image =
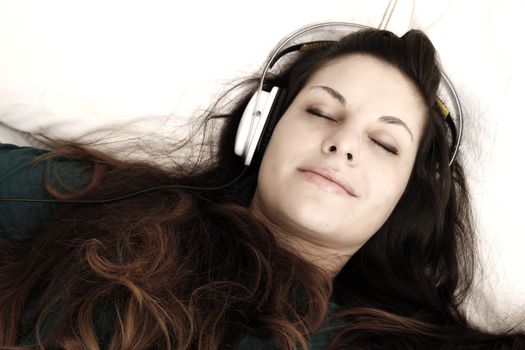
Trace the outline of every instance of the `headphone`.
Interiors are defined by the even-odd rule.
[[[286,36],[272,51],[263,69],[257,90],[249,101],[240,120],[236,135],[234,152],[244,160],[245,167],[237,177],[225,185],[205,188],[192,186],[178,185],[166,185],[149,188],[110,199],[88,200],[26,199],[10,198],[0,198],[0,201],[64,203],[86,204],[91,203],[105,203],[117,201],[157,190],[175,188],[190,190],[216,190],[224,188],[237,181],[246,171],[254,158],[263,154],[273,131],[282,114],[282,106],[287,94],[286,89],[275,86],[268,91],[263,90],[263,85],[268,72],[280,58],[291,52],[308,50],[334,42],[351,33],[363,29],[370,29],[371,27],[359,24],[343,22],[325,22],[304,27]],[[453,150],[449,167],[455,159],[462,138],[463,122],[461,106],[456,91],[445,74],[441,71],[442,79],[438,90],[445,96],[445,102],[438,98],[437,105],[451,131],[453,142]],[[455,124],[447,105],[452,105],[457,120]],[[200,197],[197,193],[189,191]],[[304,41],[306,36],[308,41]]]
[[[264,67],[257,91],[251,98],[243,114],[236,134],[235,153],[239,156],[243,157],[245,166],[249,166],[254,158],[264,152],[274,128],[283,113],[281,106],[286,96],[286,89],[275,86],[268,91],[263,90],[263,86],[267,73],[282,56],[294,51],[305,51],[334,42],[351,33],[363,29],[373,28],[360,24],[341,22],[327,22],[312,25],[299,29],[285,38],[273,51]],[[438,97],[436,103],[439,110],[451,132],[453,146],[449,166],[451,166],[457,154],[463,133],[463,120],[461,106],[456,91],[445,74],[441,72],[442,79],[438,91],[449,97],[447,102],[451,102],[454,108],[458,126],[457,127],[445,102]],[[297,44],[294,42],[308,35],[310,41]],[[327,35],[331,40],[326,40]]]

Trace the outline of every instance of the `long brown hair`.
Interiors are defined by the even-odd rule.
[[[2,241],[0,245],[0,345],[5,349],[24,344],[48,348],[81,349],[222,349],[232,347],[245,334],[271,339],[285,349],[306,348],[308,337],[325,323],[330,298],[341,307],[329,320],[345,320],[335,329],[329,349],[417,349],[421,348],[516,349],[525,347],[524,334],[490,333],[470,325],[460,308],[470,289],[474,272],[474,235],[467,188],[459,157],[450,168],[446,126],[434,105],[440,76],[433,46],[423,33],[413,29],[401,38],[382,30],[363,30],[321,49],[299,54],[279,74],[269,77],[268,83],[286,87],[289,92],[283,112],[314,72],[336,57],[358,52],[376,56],[397,67],[416,84],[428,107],[428,118],[409,183],[395,210],[378,232],[353,256],[333,281],[282,241],[277,242],[270,230],[247,210],[256,187],[259,157],[238,181],[230,183],[243,169],[242,160],[233,154],[235,134],[242,113],[256,87],[257,78],[248,79],[234,88],[245,91],[235,101],[216,105],[196,123],[204,139],[198,160],[161,167],[147,162],[123,161],[80,144],[56,141],[56,149],[37,160],[51,165],[67,159],[87,166],[89,176],[81,188],[70,192],[46,182],[47,189],[58,199],[95,199],[116,197],[150,187],[176,184],[202,187],[198,190],[168,188],[104,204],[61,204],[46,223],[24,241]],[[194,133],[178,146],[179,151],[197,138]],[[216,140],[209,131],[218,124],[221,129]]]

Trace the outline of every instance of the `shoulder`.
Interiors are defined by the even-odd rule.
[[[51,199],[52,197],[46,190],[44,186],[44,175],[47,174],[47,180],[59,190],[72,190],[84,184],[89,178],[89,166],[76,161],[65,159],[59,159],[34,163],[35,158],[49,151],[30,147],[21,147],[10,144],[0,144],[0,238],[21,239],[30,238],[29,234],[45,222],[56,209],[56,205],[51,203],[39,203],[6,201],[5,198],[34,199]]]
[[[309,349],[314,350],[326,349],[338,331],[345,323],[343,319],[338,319],[329,323],[325,323],[319,330],[311,335],[308,339]],[[254,331],[238,338],[234,348],[235,350],[254,349],[274,350],[281,349],[277,342],[264,336],[263,334]],[[329,302],[328,309],[328,316],[334,314],[342,309],[339,305],[331,301]]]

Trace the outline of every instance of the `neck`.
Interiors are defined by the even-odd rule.
[[[286,232],[268,218],[255,207],[251,207],[251,211],[272,233],[280,244],[290,250],[298,254],[304,259],[317,266],[330,276],[332,282],[352,255],[343,255],[331,248],[309,240],[297,234]]]

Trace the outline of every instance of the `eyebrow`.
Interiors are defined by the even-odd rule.
[[[378,119],[378,120],[389,124],[399,125],[405,128],[410,135],[410,136],[413,142],[414,138],[414,137],[411,131],[404,121],[398,118],[393,116],[383,116]]]
[[[337,91],[327,86],[314,86],[310,89],[318,88],[322,89],[344,106],[346,105],[346,99]]]
[[[378,120],[385,123],[389,124],[398,125],[404,127],[409,134],[412,140],[414,140],[413,134],[405,122],[398,118],[393,116],[381,116]],[[347,101],[339,92],[330,87],[326,86],[314,86],[310,89],[319,88],[326,92],[344,106],[346,106]]]

